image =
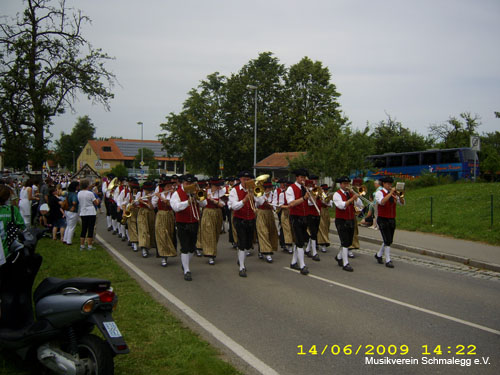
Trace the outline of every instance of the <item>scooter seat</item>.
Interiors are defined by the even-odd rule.
[[[44,297],[48,295],[58,293],[68,287],[73,287],[79,289],[95,291],[102,291],[108,289],[112,283],[108,280],[92,278],[79,278],[63,279],[52,277],[48,277],[42,281],[36,289],[33,296],[35,304]]]

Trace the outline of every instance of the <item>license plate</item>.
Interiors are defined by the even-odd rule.
[[[111,321],[113,322],[103,322],[103,324],[109,336],[113,338],[122,337],[122,336],[115,322]]]

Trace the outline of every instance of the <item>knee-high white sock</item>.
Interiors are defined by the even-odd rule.
[[[309,253],[311,250],[312,239],[309,239],[305,252]]]
[[[106,216],[107,226],[108,228],[112,226],[112,220],[111,216]]]
[[[297,262],[297,249],[295,245],[293,246],[292,259],[291,264],[296,264]]]
[[[348,248],[344,247],[342,247],[342,255],[343,265],[345,266],[349,263],[348,258]]]
[[[126,236],[128,241],[130,241],[129,233],[128,229],[125,229]]]
[[[125,232],[125,226],[122,224],[120,224],[120,232],[122,235],[124,237],[126,233]]]
[[[112,220],[112,226],[114,231],[117,231],[117,221],[113,219]]]
[[[311,246],[312,256],[315,256],[317,254],[316,241],[317,240],[311,240]]]
[[[390,254],[390,246],[385,246],[385,261],[386,263],[390,261],[391,261]]]
[[[386,244],[382,243],[381,247],[377,253],[377,257],[379,257],[379,258],[383,256],[385,245]]]
[[[189,254],[187,254],[181,253],[181,259],[182,265],[184,269],[184,273],[190,272],[189,266],[189,262],[190,258]]]
[[[304,249],[302,248],[297,247],[297,252],[296,250],[297,255],[298,263],[299,261],[299,266],[301,269],[305,266],[304,255]]]
[[[239,269],[241,270],[245,268],[245,264],[246,252],[245,250],[238,250],[238,251]]]

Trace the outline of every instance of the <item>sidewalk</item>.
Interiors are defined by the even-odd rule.
[[[457,239],[429,233],[405,231],[406,230],[396,229],[394,242],[390,247],[411,252],[426,255],[457,262],[479,268],[500,272],[500,246],[496,246],[470,241]],[[379,244],[383,242],[379,231],[359,226],[359,240]],[[337,235],[333,220],[330,233]]]

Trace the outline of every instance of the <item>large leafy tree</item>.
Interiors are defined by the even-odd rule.
[[[102,103],[107,109],[113,96],[110,89],[115,81],[114,75],[105,68],[105,62],[111,58],[99,49],[94,49],[82,34],[83,26],[91,20],[79,11],[67,8],[64,0],[60,0],[54,7],[49,0],[25,0],[26,9],[14,19],[0,23],[0,123],[5,139],[6,149],[13,147],[19,136],[30,142],[26,155],[35,169],[41,170],[46,154],[47,135],[53,117],[64,112],[67,108],[71,108],[78,93],[82,93],[95,102]]]
[[[429,127],[429,132],[437,141],[440,148],[470,147],[470,137],[473,135],[478,135],[477,129],[481,124],[479,115],[471,115],[468,111],[460,114],[459,118],[453,116],[449,118],[447,122],[439,124],[434,124]]]
[[[78,157],[88,141],[94,139],[96,129],[89,116],[86,115],[82,117],[78,117],[77,121],[70,134],[66,134],[62,132],[59,140],[55,142],[56,144],[56,154],[59,164],[73,170],[74,167],[73,162],[73,156],[75,159]]]

